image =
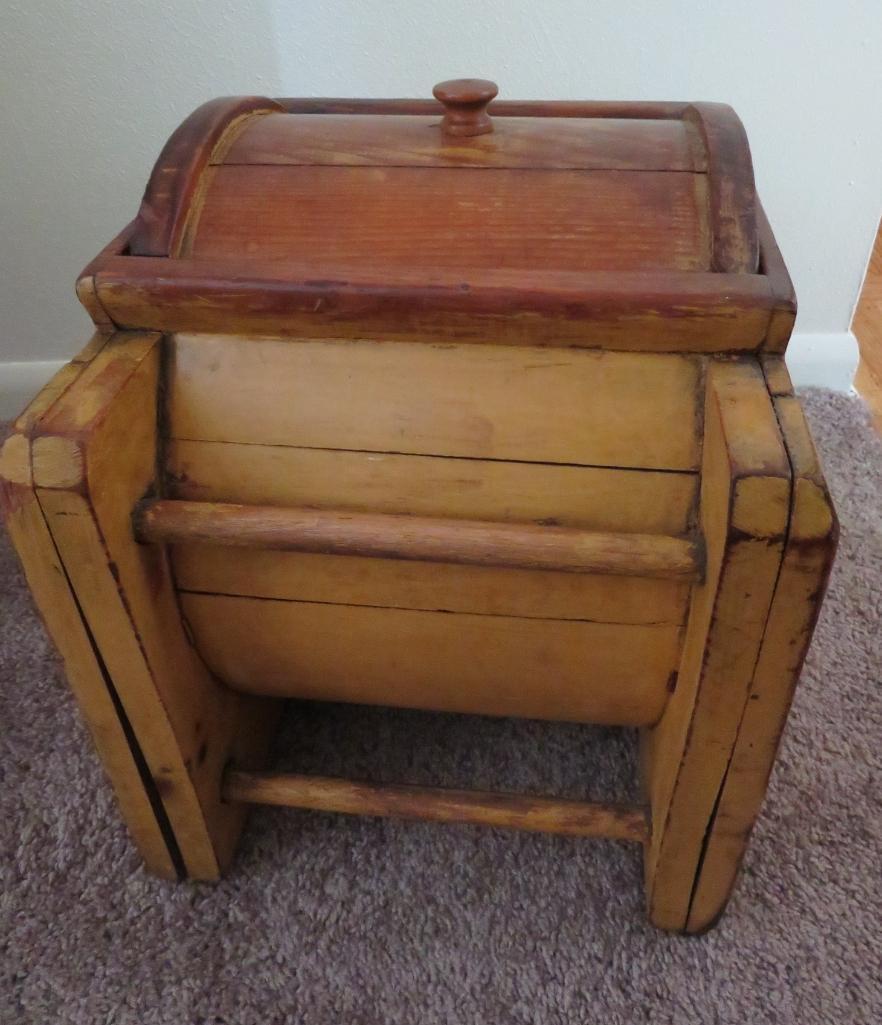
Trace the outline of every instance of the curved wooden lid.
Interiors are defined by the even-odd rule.
[[[390,258],[437,268],[457,265],[523,268],[555,266],[564,271],[661,269],[753,273],[759,268],[753,169],[743,127],[731,108],[716,104],[543,103],[491,102],[496,84],[479,79],[439,83],[435,101],[277,101],[257,97],[217,99],[196,110],[169,139],[151,175],[129,246],[132,255],[221,257],[231,254],[273,259],[313,257],[318,272],[332,253],[321,254],[321,242],[351,264],[367,257],[369,248],[382,261],[384,242],[370,239],[385,226],[392,251],[396,232],[407,252]],[[498,172],[493,177],[441,174],[451,169]],[[412,229],[422,221],[434,237],[426,240]]]
[[[767,226],[758,244],[756,202],[750,154],[742,125],[730,107],[712,104],[490,100],[493,82],[441,82],[439,100],[361,100],[234,98],[213,101],[196,110],[169,139],[150,178],[138,216],[81,274],[77,293],[100,328],[230,332],[298,337],[367,337],[692,352],[783,351],[793,322],[794,298]]]
[[[283,109],[275,100],[259,97],[221,97],[205,103],[188,116],[168,139],[155,164],[145,191],[130,240],[129,249],[133,255],[173,255],[180,243],[180,236],[204,172],[210,160],[222,152],[227,141],[250,117]]]

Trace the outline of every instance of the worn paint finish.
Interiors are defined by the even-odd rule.
[[[644,809],[622,805],[594,803],[527,795],[423,787],[398,784],[378,784],[326,777],[273,773],[247,773],[233,770],[226,775],[223,791],[230,800],[344,813],[445,822],[456,822],[580,837],[603,837],[642,843],[647,837],[647,817]]]

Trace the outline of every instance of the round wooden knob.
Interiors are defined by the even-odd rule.
[[[457,79],[442,82],[434,86],[433,95],[445,106],[445,114],[440,128],[445,135],[461,137],[478,135],[493,132],[493,123],[486,109],[488,105],[498,94],[498,86],[490,81],[478,79]]]

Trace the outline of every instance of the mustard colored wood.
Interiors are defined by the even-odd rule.
[[[707,552],[706,579],[694,589],[676,686],[660,721],[645,735],[646,781],[654,828],[645,856],[649,912],[653,923],[671,930],[687,930],[693,890],[747,702],[783,554],[788,524],[791,490],[790,463],[762,372],[755,362],[712,364],[708,374],[705,413],[705,435],[699,515]]]
[[[185,591],[342,604],[472,613],[530,618],[567,619],[626,624],[683,624],[691,590],[690,582],[648,578],[566,573],[369,558],[196,545],[175,545],[170,551],[177,587]]]
[[[215,673],[236,690],[260,695],[395,706],[455,712],[626,725],[646,725],[658,720],[668,696],[668,682],[678,660],[681,632],[678,624],[621,624],[315,603],[183,592],[180,603],[201,652]]]
[[[316,508],[519,523],[555,522],[559,525],[595,531],[682,535],[688,532],[698,492],[698,476],[693,472],[652,472],[602,467],[328,449],[293,446],[190,441],[170,438],[165,449],[168,497],[186,500]]]
[[[703,856],[690,907],[687,930],[701,931],[713,923],[730,895],[755,819],[759,813],[792,698],[820,608],[819,599],[826,587],[838,534],[838,523],[799,401],[791,394],[774,398],[774,406],[793,473],[788,537],[748,697],[711,826],[704,844]]]
[[[139,743],[183,870],[196,878],[215,879],[229,859],[243,819],[242,810],[220,803],[217,775],[238,745],[246,752],[250,743],[262,747],[266,719],[273,716],[271,705],[244,702],[225,691],[208,673],[184,632],[165,553],[160,549],[143,549],[132,538],[130,516],[132,505],[154,481],[157,449],[157,404],[161,345],[157,335],[115,335],[43,418],[32,444],[33,483],[52,538],[83,611],[86,625]]]
[[[700,455],[698,398],[703,358],[679,354],[626,353],[503,346],[297,339],[254,340],[237,336],[174,335],[168,383],[169,432],[173,438],[379,453],[399,453],[477,459],[691,471],[697,469]]]
[[[0,451],[0,496],[7,530],[20,559],[24,573],[45,625],[62,658],[65,673],[119,802],[120,810],[150,872],[165,878],[176,879],[180,862],[166,827],[165,812],[145,766],[139,738],[132,736],[121,712],[118,694],[103,665],[81,607],[48,528],[45,515],[34,488],[32,446],[41,422],[107,343],[107,336],[98,335],[69,363],[60,369],[16,420]]]
[[[136,217],[81,273],[76,291],[100,335],[41,392],[0,449],[0,493],[10,533],[146,865],[158,875],[216,879],[231,860],[249,801],[611,835],[643,841],[648,915],[658,927],[694,933],[710,926],[723,911],[763,794],[835,548],[836,518],[783,358],[797,310],[791,281],[756,194],[747,137],[734,111],[720,103],[512,102],[485,80],[450,80],[421,101],[221,98],[194,111],[163,147]],[[281,698],[290,697],[639,726],[645,803],[639,808],[421,788],[266,773]]]

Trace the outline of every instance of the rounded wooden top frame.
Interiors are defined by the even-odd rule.
[[[441,130],[445,108],[436,100],[231,97],[212,101],[195,110],[169,138],[153,170],[137,217],[80,273],[76,292],[100,331],[141,330],[237,333],[251,336],[374,338],[408,341],[443,340],[495,344],[697,353],[783,353],[792,331],[797,305],[789,275],[755,193],[751,158],[743,126],[730,107],[718,104],[494,100],[487,108],[496,130],[469,138],[450,137]],[[437,183],[451,167],[454,204],[479,263],[463,259],[450,229],[437,236],[448,249],[408,261],[402,258],[418,232],[431,243],[435,224],[413,216],[389,183],[422,166]],[[292,164],[304,172],[286,179],[306,182],[326,218],[333,216],[340,180],[372,183],[367,223],[362,226],[356,194],[340,223],[361,233],[359,251],[336,251],[314,216],[298,218],[296,192],[261,198]],[[496,171],[513,219],[508,232],[483,233],[464,222],[464,198],[483,203],[484,175]],[[573,223],[572,243],[559,261],[545,259],[581,208],[576,182],[584,171],[594,188],[631,179],[619,194],[588,195],[585,224]],[[506,244],[521,214],[517,198],[523,176],[525,204],[545,251],[531,260],[531,239],[519,246],[519,264],[506,261]],[[376,237],[397,248],[392,260],[371,258],[370,241]],[[324,195],[323,178],[333,164],[338,190]],[[216,203],[219,172],[225,173],[225,203]],[[536,189],[536,176],[548,170],[552,188]],[[353,174],[358,166],[383,172],[380,176]],[[592,244],[577,250],[582,231]],[[255,164],[265,165],[260,176],[248,173]]]
[[[232,97],[215,99],[196,109],[167,140],[151,175],[129,242],[128,253],[137,256],[178,256],[190,209],[199,191],[200,180],[209,164],[218,162],[249,119],[271,113],[397,115],[428,116],[443,114],[444,106],[436,100],[272,99],[257,97]],[[708,185],[709,214],[712,234],[712,270],[721,273],[757,273],[759,262],[756,202],[752,163],[746,135],[736,112],[724,104],[683,103],[545,101],[492,101],[487,111],[494,117],[625,119],[683,121],[693,125],[703,145]]]

